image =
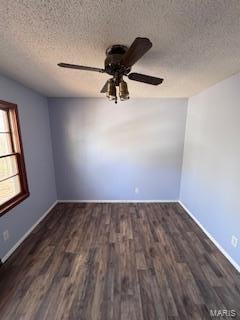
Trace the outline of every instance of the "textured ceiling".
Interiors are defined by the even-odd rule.
[[[235,73],[240,71],[240,0],[111,0],[0,0],[0,72],[48,96],[63,97],[77,96],[82,97],[102,96],[99,92],[109,75],[95,73],[62,69],[56,66],[59,61],[99,67],[103,67],[105,55],[105,49],[109,46],[117,43],[129,45],[136,36],[149,37],[153,43],[153,48],[134,66],[133,71],[166,78],[164,84],[157,88],[128,80],[131,97],[183,97],[190,96],[215,83]]]

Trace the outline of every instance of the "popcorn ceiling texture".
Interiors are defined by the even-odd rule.
[[[111,0],[31,0],[0,0],[0,72],[19,81],[29,87],[51,97],[69,97],[73,96],[86,97],[102,96],[99,92],[109,75],[88,72],[60,69],[55,65],[60,61],[92,66],[102,67],[105,56],[105,49],[109,46],[117,43],[129,45],[137,35],[148,37],[153,41],[153,48],[134,66],[133,71],[166,78],[164,84],[158,87],[153,87],[128,80],[131,97],[183,97],[192,96],[207,87],[231,75],[240,71],[240,0],[161,0]]]

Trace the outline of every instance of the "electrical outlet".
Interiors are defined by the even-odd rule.
[[[139,192],[139,188],[137,187],[135,187],[135,193],[138,194]]]
[[[9,231],[7,230],[6,229],[3,233],[3,237],[4,241],[7,241],[9,238]]]
[[[232,236],[231,242],[232,246],[236,248],[238,244],[238,238],[233,235]]]

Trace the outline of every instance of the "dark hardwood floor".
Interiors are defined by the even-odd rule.
[[[179,204],[58,204],[44,221],[40,224],[15,253],[0,269],[0,319],[23,320],[29,319],[50,320],[57,319],[112,320],[197,319],[211,319],[210,310],[234,309],[239,312],[240,306],[240,275],[230,264],[185,212]]]

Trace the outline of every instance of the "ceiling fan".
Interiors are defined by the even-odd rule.
[[[114,45],[110,47],[106,50],[106,56],[104,64],[104,69],[93,67],[84,66],[64,63],[59,63],[58,66],[66,68],[81,70],[98,72],[102,73],[106,73],[112,76],[105,84],[102,89],[100,93],[106,93],[109,100],[114,100],[117,104],[117,92],[116,87],[119,87],[119,96],[121,101],[129,99],[129,94],[127,84],[123,79],[123,76],[127,76],[128,79],[152,85],[158,85],[162,83],[163,79],[142,74],[138,73],[130,73],[132,66],[152,47],[152,42],[147,38],[137,37],[134,41],[129,48],[123,45]]]

